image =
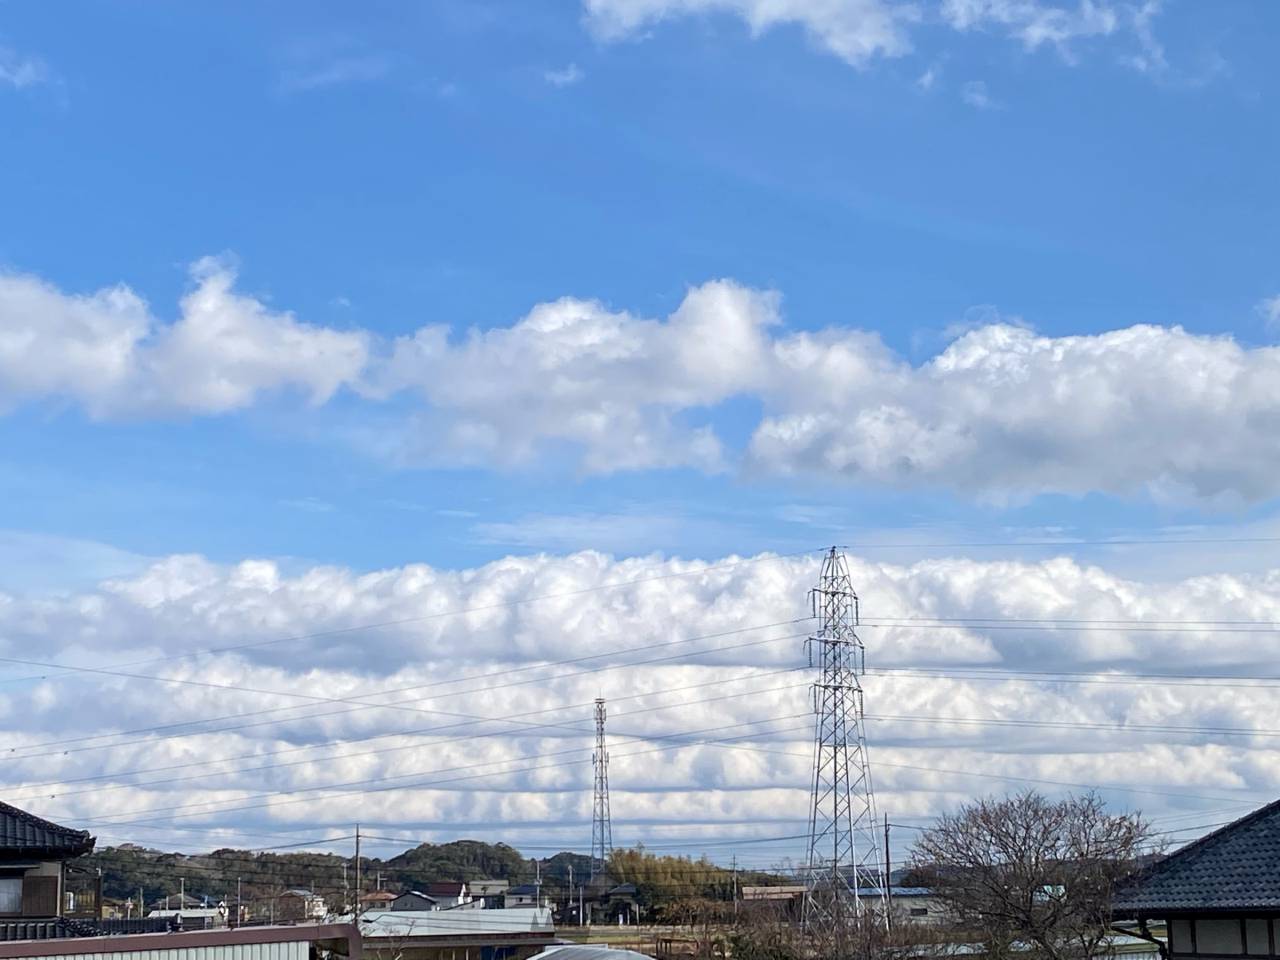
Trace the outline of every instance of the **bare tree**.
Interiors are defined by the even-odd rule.
[[[914,865],[950,909],[958,926],[983,941],[991,958],[1004,957],[1015,951],[1022,957],[1029,950],[1049,960],[1081,960],[1112,955],[1108,929],[1111,896],[1117,881],[1130,872],[1151,837],[1149,825],[1138,814],[1110,814],[1094,793],[1052,801],[1032,791],[1005,798],[980,800],[941,818],[917,840],[913,853]]]

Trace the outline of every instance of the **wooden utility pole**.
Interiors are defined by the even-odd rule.
[[[355,883],[356,889],[354,915],[357,920],[359,917],[362,893],[361,874],[360,833],[359,824],[355,825]]]

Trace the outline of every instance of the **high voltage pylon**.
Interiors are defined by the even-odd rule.
[[[596,746],[593,755],[594,781],[592,843],[590,878],[593,881],[605,875],[612,846],[608,778],[608,756],[605,740],[605,726],[606,714],[605,699],[595,699]]]
[[[809,595],[818,628],[808,641],[811,663],[816,658],[821,676],[812,688],[816,723],[806,895],[803,915],[805,930],[824,957],[847,957],[853,952],[855,938],[870,934],[872,925],[887,922],[884,885],[880,870],[873,791],[864,734],[863,695],[860,680],[865,668],[865,649],[857,634],[858,604],[844,556],[833,546],[824,559],[818,583]],[[874,895],[859,897],[859,887],[876,887]]]

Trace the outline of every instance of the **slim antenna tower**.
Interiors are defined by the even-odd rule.
[[[612,847],[608,778],[608,755],[605,742],[605,726],[606,714],[605,699],[597,698],[595,704],[596,744],[593,756],[594,784],[592,841],[590,880],[605,876],[608,858]]]
[[[857,635],[858,600],[851,583],[844,555],[833,546],[824,559],[818,584],[809,594],[818,629],[808,640],[811,663],[816,657],[821,675],[812,688],[816,718],[807,881],[803,918],[805,930],[824,957],[842,958],[852,955],[855,937],[869,933],[870,922],[888,922],[879,862],[878,832],[864,731],[863,696],[860,680],[865,668],[865,647]],[[878,888],[868,896],[858,895],[862,885]]]

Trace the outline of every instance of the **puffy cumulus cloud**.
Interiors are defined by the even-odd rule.
[[[803,640],[806,591],[817,575],[817,557],[731,557],[716,563],[581,554],[506,559],[463,571],[416,565],[361,574],[335,567],[286,572],[267,560],[222,566],[197,557],[170,557],[142,573],[62,596],[0,596],[0,652],[9,672],[0,692],[7,800],[96,828],[106,837],[200,847],[294,829],[360,822],[439,838],[466,834],[542,843],[552,836],[579,848],[588,831],[593,700],[607,699],[617,840],[789,836],[806,816],[811,714]],[[854,557],[849,568],[862,600],[869,669],[865,681],[869,739],[880,801],[898,817],[928,817],[967,797],[1039,783],[1046,791],[1097,783],[1115,800],[1167,816],[1247,804],[1280,787],[1273,681],[1232,679],[1269,673],[1280,651],[1280,572],[1147,583],[1064,558],[1038,562],[949,559],[888,565]],[[44,659],[86,668],[80,672],[13,662]]]
[[[18,274],[0,276],[0,404],[53,397],[76,400],[95,417],[182,413],[214,414],[247,407],[263,393],[284,388],[300,390],[314,402],[325,401],[362,371],[367,360],[367,334],[331,330],[302,323],[286,312],[273,312],[256,299],[233,292],[235,272],[227,261],[208,257],[192,265],[193,288],[182,300],[180,317],[169,325],[154,318],[143,298],[122,285],[85,295],[68,294],[33,276]]]
[[[915,366],[889,350],[876,334],[849,327],[797,332],[784,327],[779,294],[720,279],[692,288],[668,318],[647,318],[572,297],[538,305],[514,324],[456,334],[446,325],[430,325],[395,340],[306,324],[233,289],[234,273],[223,261],[206,259],[193,266],[194,284],[175,323],[158,323],[139,296],[123,286],[77,297],[26,275],[0,278],[0,405],[51,397],[80,401],[95,417],[224,412],[247,407],[268,392],[295,389],[319,404],[344,387],[397,420],[359,427],[376,432],[379,454],[412,463],[513,467],[543,458],[567,460],[592,473],[684,466],[710,472],[740,467],[773,475],[810,474],[857,484],[946,488],[989,500],[1094,492],[1227,502],[1258,501],[1280,493],[1272,466],[1280,452],[1280,348],[1249,348],[1228,337],[1196,335],[1179,328],[1146,325],[1083,336],[1049,337],[996,319],[965,331],[937,356]],[[746,450],[733,449],[718,432],[727,402],[744,399],[761,412]]]
[[[774,472],[809,472],[892,484],[947,486],[994,498],[1050,491],[1073,494],[1096,490],[1119,494],[1149,492],[1166,497],[1259,500],[1277,493],[1269,466],[1280,451],[1271,441],[1280,422],[1280,351],[1270,347],[1250,349],[1227,337],[1196,336],[1178,327],[1138,326],[1091,336],[1045,337],[1021,327],[995,323],[966,333],[935,358],[914,368],[874,352],[864,374],[857,349],[840,342],[813,345],[803,336],[783,355],[794,376],[754,434],[750,453],[757,463]],[[831,360],[838,355],[857,371],[845,374]]]
[[[587,25],[600,39],[615,40],[636,36],[653,24],[682,17],[712,14],[731,14],[746,22],[755,35],[783,25],[799,25],[818,46],[859,68],[878,57],[899,57],[911,52],[910,29],[919,22],[940,22],[960,32],[982,29],[1000,30],[1030,50],[1051,45],[1069,62],[1073,59],[1072,44],[1083,39],[1109,36],[1121,30],[1133,31],[1146,51],[1156,47],[1150,27],[1160,5],[1152,1],[1139,8],[1100,0],[1079,0],[1075,3],[1046,2],[1042,0],[942,0],[936,4],[903,0],[583,0]]]
[[[560,440],[579,448],[588,471],[682,465],[718,470],[732,458],[710,425],[690,420],[737,396],[755,398],[764,410],[747,452],[750,467],[772,474],[810,473],[857,483],[958,488],[980,498],[1002,499],[1048,493],[1154,494],[1163,498],[1260,500],[1278,492],[1270,465],[1279,453],[1280,353],[1274,348],[1249,349],[1229,338],[1198,336],[1177,327],[1139,326],[1096,335],[1052,338],[998,320],[968,331],[932,360],[915,367],[889,351],[876,334],[846,328],[796,334],[782,330],[778,296],[718,280],[693,289],[667,321],[657,321],[608,310],[596,302],[567,299],[540,306],[513,326],[473,333],[455,344],[444,327],[430,327],[398,342],[378,381],[381,391],[414,390],[429,404],[417,431],[429,460],[470,463],[521,463]]]
[[[771,372],[769,326],[778,322],[777,296],[720,280],[693,289],[666,322],[608,310],[598,302],[567,298],[540,305],[513,326],[473,332],[454,344],[446,327],[428,327],[397,341],[377,384],[382,391],[412,390],[424,399],[432,412],[424,425],[434,457],[471,462],[521,462],[555,442],[568,442],[583,450],[584,466],[592,472],[685,465],[716,471],[725,465],[721,444],[710,428],[677,421],[677,415],[713,406],[736,394],[762,386]]]

